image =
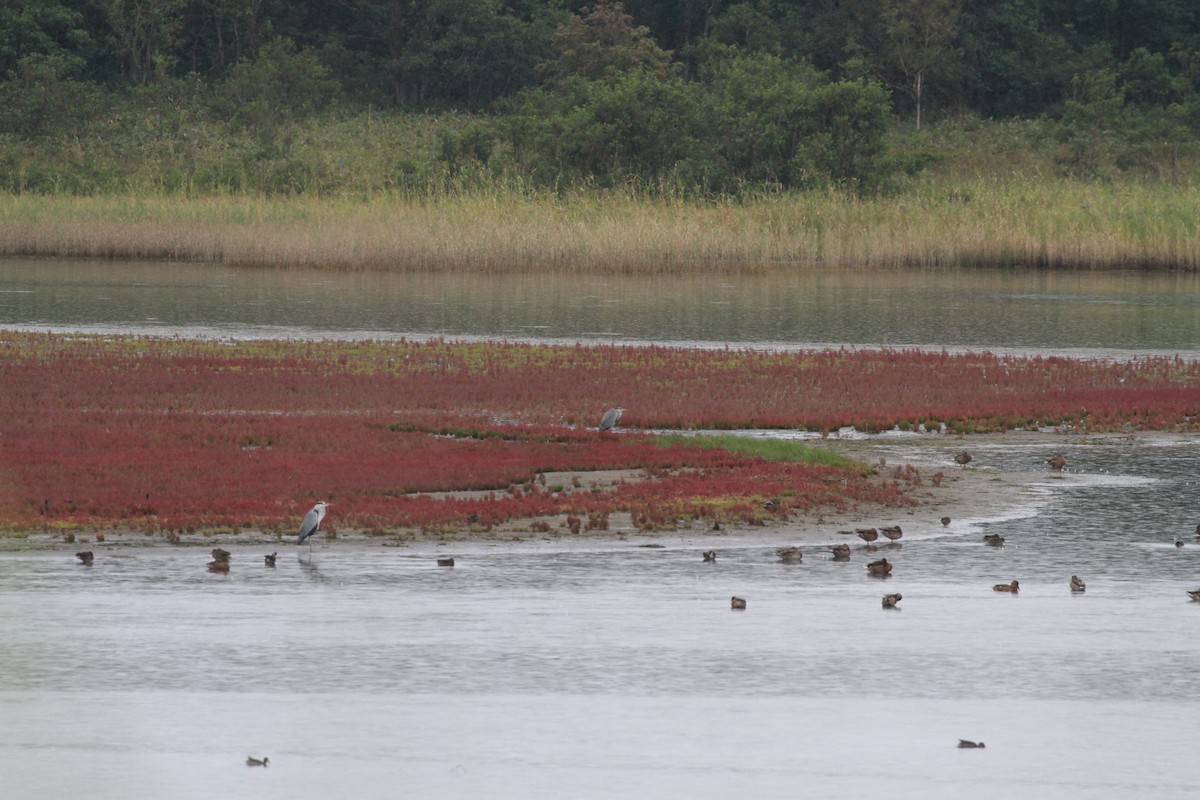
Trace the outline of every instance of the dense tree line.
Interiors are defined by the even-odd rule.
[[[479,113],[491,123],[444,134],[442,156],[451,170],[467,162],[485,162],[498,142],[510,146],[514,163],[537,181],[674,182],[720,192],[745,183],[798,187],[831,181],[870,184],[887,169],[879,140],[889,117],[913,124],[961,111],[994,118],[1041,116],[1055,119],[1062,145],[1085,170],[1098,137],[1148,141],[1175,153],[1200,132],[1200,4],[1192,0],[629,0],[352,0],[6,0],[0,7],[0,136],[26,141],[68,133],[122,102],[209,118],[266,142],[277,138],[289,121],[339,109]]]

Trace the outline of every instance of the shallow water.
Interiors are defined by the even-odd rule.
[[[834,562],[814,543],[800,566],[776,563],[774,549],[803,536],[800,529],[733,535],[694,532],[646,538],[382,547],[281,545],[277,568],[262,565],[264,547],[236,546],[229,575],[207,573],[207,549],[94,545],[96,563],[85,568],[68,552],[0,553],[0,795],[26,797],[680,797],[1194,797],[1200,792],[1200,767],[1190,753],[1200,728],[1200,607],[1184,591],[1200,587],[1200,541],[1193,535],[1200,439],[1161,436],[1062,440],[1068,470],[1036,480],[1034,494],[1003,515],[957,519],[944,528],[924,512],[898,518],[907,532],[901,543],[867,554],[856,541],[851,563]],[[972,446],[972,469],[1038,471],[1046,443],[991,439]],[[889,463],[929,461],[929,439],[877,441]],[[895,564],[894,578],[870,579],[862,565],[882,554]],[[1018,578],[1018,596],[994,593],[990,586]],[[898,610],[880,608],[884,592],[904,594]],[[266,770],[242,766],[250,754],[272,758]],[[986,741],[985,750],[958,750],[959,737]],[[1068,592],[1071,573],[1088,581],[1085,595]],[[1006,536],[1003,549],[982,545],[989,531]],[[734,594],[747,598],[745,612],[728,608]],[[717,564],[701,563],[704,549],[718,550]],[[444,555],[456,556],[454,569],[434,565]]]
[[[769,275],[735,276],[707,273],[645,277],[570,272],[508,275],[251,269],[195,264],[0,259],[0,327],[195,336],[328,338],[471,337],[533,340],[787,347],[857,346],[927,347],[1126,356],[1156,351],[1200,357],[1200,276],[1192,274],[1090,273],[967,270],[905,271],[779,271]]]

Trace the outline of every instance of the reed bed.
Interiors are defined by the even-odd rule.
[[[895,196],[864,198],[845,193],[775,196],[733,202],[667,200],[617,194],[577,193],[562,197],[510,190],[406,200],[391,194],[370,199],[228,196],[185,198],[174,196],[0,196],[0,255],[182,260],[241,265],[359,269],[514,271],[567,270],[661,274],[700,269],[750,273],[783,268],[863,268],[1013,266],[1042,268],[1195,270],[1200,266],[1199,187],[1178,185],[977,178],[921,184]]]
[[[1139,429],[1194,430],[1200,427],[1200,364],[1164,357],[1115,362],[898,351],[837,350],[801,353],[471,343],[228,341],[4,333],[0,342],[0,530],[120,526],[154,531],[246,526],[284,531],[319,497],[337,502],[339,524],[368,530],[484,528],[514,518],[571,514],[601,519],[615,511],[629,512],[643,528],[666,528],[697,517],[757,522],[770,515],[839,508],[866,502],[897,506],[911,502],[909,489],[924,479],[915,469],[874,476],[865,466],[821,458],[798,446],[687,441],[640,434],[639,429],[775,427],[830,431],[849,424],[861,430],[902,428],[960,432],[1058,426],[1087,431]],[[543,485],[538,474],[628,468],[654,478],[599,492]],[[605,406],[627,405],[621,435],[599,434],[593,428]],[[475,497],[433,498],[430,492],[478,491]]]

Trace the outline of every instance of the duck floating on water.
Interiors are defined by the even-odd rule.
[[[831,551],[833,560],[838,561],[849,561],[851,553],[849,545],[845,544],[829,545],[829,550]]]
[[[1073,575],[1070,580],[1070,588],[1072,592],[1079,593],[1086,591],[1086,586],[1083,580],[1078,577]]]
[[[94,558],[94,553],[91,551],[82,551],[75,554],[81,563],[85,565],[92,565]]]
[[[745,610],[747,605],[746,599],[735,596],[731,597],[731,608],[735,610]]]
[[[1046,459],[1046,463],[1050,466],[1051,470],[1057,472],[1061,472],[1065,466],[1066,460],[1064,456],[1060,453],[1055,455],[1050,458]]]
[[[214,561],[221,562],[228,562],[231,556],[230,552],[220,548],[215,548],[211,551],[211,555]]]
[[[885,594],[882,599],[882,608],[895,608],[898,602],[902,599],[901,593]]]
[[[260,759],[248,756],[246,760],[246,766],[260,766],[265,767],[269,765],[269,757],[264,757]]]
[[[802,563],[803,554],[799,547],[788,547],[777,550],[776,554],[780,562],[790,564],[795,564]]]
[[[960,739],[957,747],[967,749],[980,749],[985,748],[985,744],[982,742],[975,742],[970,740]]]
[[[715,563],[717,559],[717,555],[715,551],[709,550],[711,551],[704,551],[702,554],[703,561],[707,563]]]
[[[987,544],[993,546],[1003,546],[1005,542],[1004,537],[999,534],[985,534],[982,540]]]
[[[1019,592],[1019,582],[1015,579],[1008,584],[997,584],[993,586],[993,590],[997,592],[1006,592],[1015,594]]]
[[[274,553],[264,555],[264,560],[265,566],[272,567],[276,566],[277,552],[272,552]]]
[[[866,567],[870,575],[878,577],[886,577],[890,575],[893,565],[885,558],[868,563]]]

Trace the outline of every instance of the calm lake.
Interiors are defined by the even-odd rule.
[[[855,345],[918,346],[1103,355],[1167,352],[1200,358],[1200,276],[1194,274],[993,272],[973,270],[887,273],[806,271],[769,276],[699,275],[655,278],[584,274],[520,275],[341,273],[313,270],[266,270],[187,264],[30,260],[0,260],[0,325],[7,328],[139,332],[186,336],[382,338],[436,336],[570,341],[792,347]]]
[[[1192,755],[1200,725],[1200,607],[1185,592],[1200,587],[1199,438],[1152,433],[1125,437],[1059,436],[1051,446],[1069,459],[1063,476],[1045,474],[1046,439],[1014,436],[965,441],[926,435],[872,437],[870,443],[888,463],[942,464],[947,453],[968,445],[980,473],[1031,472],[1028,492],[1010,506],[941,524],[926,511],[902,516],[902,543],[834,563],[820,541],[806,543],[803,565],[777,564],[774,549],[804,539],[803,528],[618,538],[385,547],[322,545],[237,546],[227,576],[207,573],[207,548],[88,544],[97,560],[85,568],[68,549],[0,553],[0,798],[871,798],[1192,798],[1200,796],[1200,764]],[[0,327],[232,336],[443,336],[800,347],[825,343],[1132,355],[1200,350],[1200,302],[1194,277],[980,273],[660,279],[281,273],[204,267],[0,261]],[[862,565],[882,554],[896,565],[892,579],[870,579]],[[990,586],[1017,578],[1020,595],[996,594]],[[904,594],[897,610],[880,607],[885,591]],[[247,755],[271,757],[266,769],[243,766]],[[986,742],[983,750],[958,750],[959,737]],[[1067,589],[1073,573],[1088,582],[1083,595]],[[1001,549],[982,544],[988,532],[1006,537]],[[278,567],[264,567],[262,554],[278,549]],[[731,595],[747,598],[746,611],[730,610]]]

